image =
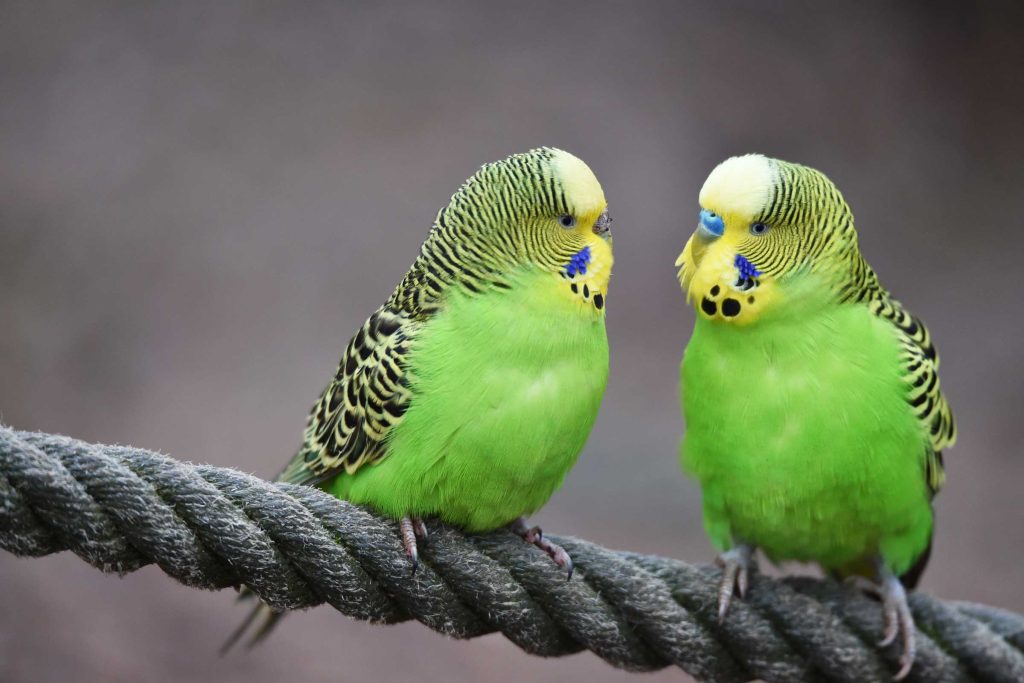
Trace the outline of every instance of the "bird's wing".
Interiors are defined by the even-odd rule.
[[[405,366],[405,359],[418,325],[407,313],[386,305],[373,314],[348,344],[334,377],[312,409],[307,422],[303,445],[279,476],[277,480],[304,485],[318,485],[342,472],[351,474],[367,463],[375,462],[387,456],[387,435],[401,420],[412,397]]]
[[[953,446],[956,439],[956,429],[951,409],[941,391],[938,374],[939,357],[927,328],[921,320],[911,314],[898,302],[886,296],[873,302],[871,308],[875,314],[891,323],[897,328],[902,348],[900,357],[904,376],[908,388],[907,401],[928,434],[930,450],[927,455],[925,472],[929,488],[933,495],[941,488],[944,478],[942,459],[942,449]]]

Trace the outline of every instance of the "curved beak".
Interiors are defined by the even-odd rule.
[[[699,214],[699,220],[698,233],[706,240],[712,240],[721,237],[724,233],[724,221],[722,217],[707,209],[702,209]]]
[[[612,220],[607,210],[605,210],[595,221],[592,228],[592,232],[606,240],[610,239],[611,236],[610,231]]]
[[[698,216],[698,225],[696,230],[677,259],[675,265],[681,268],[679,277],[683,278],[688,251],[694,268],[699,268],[703,255],[712,242],[723,236],[725,228],[724,219],[711,210],[701,209]]]

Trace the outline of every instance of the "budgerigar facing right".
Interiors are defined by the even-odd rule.
[[[719,615],[724,618],[735,588],[744,593],[752,550],[759,546],[771,560],[814,561],[836,575],[866,577],[873,581],[884,605],[885,645],[901,638],[900,679],[910,671],[915,654],[914,627],[904,588],[914,587],[929,557],[933,525],[931,501],[943,482],[942,450],[954,444],[955,430],[951,411],[939,388],[938,357],[926,326],[886,292],[859,251],[852,214],[836,186],[817,170],[757,155],[727,159],[710,174],[700,193],[699,225],[679,259],[681,286],[697,309],[697,321],[682,364],[681,375],[686,431],[682,447],[682,465],[701,483],[705,526],[724,566]]]
[[[417,259],[385,304],[373,313],[348,344],[336,372],[310,414],[301,447],[278,479],[290,483],[318,486],[340,498],[369,507],[400,522],[401,534],[414,571],[418,561],[417,537],[427,534],[421,518],[434,517],[469,531],[484,531],[507,525],[546,552],[572,577],[571,559],[565,551],[525,524],[524,517],[538,510],[558,488],[583,447],[598,412],[608,375],[608,351],[604,320],[612,258],[610,221],[602,188],[584,161],[557,149],[543,148],[485,165],[463,185],[439,213]],[[277,617],[270,617],[255,638],[261,637]]]

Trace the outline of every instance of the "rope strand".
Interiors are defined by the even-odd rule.
[[[877,648],[882,626],[879,605],[852,588],[835,582],[800,578],[777,580],[755,575],[746,599],[735,604],[723,625],[716,620],[718,570],[662,557],[612,551],[576,538],[553,538],[571,554],[578,570],[571,582],[545,555],[506,530],[470,536],[438,523],[429,523],[430,540],[422,546],[420,570],[412,577],[395,523],[313,488],[264,481],[236,470],[183,463],[145,449],[90,444],[62,436],[17,431],[0,426],[0,548],[17,555],[36,557],[69,550],[103,572],[127,573],[153,563],[182,584],[211,590],[244,584],[275,609],[300,609],[327,603],[348,616],[376,623],[394,623],[414,619],[447,636],[471,638],[498,631],[530,655],[561,656],[587,649],[619,669],[648,671],[676,665],[701,680],[729,683],[757,678],[767,681],[858,681],[887,679],[897,668],[897,648]],[[1024,616],[970,603],[943,602],[918,592],[909,601],[919,628],[918,654],[911,681],[1024,681]]]

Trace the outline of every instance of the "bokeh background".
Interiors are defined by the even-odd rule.
[[[1024,17],[1014,4],[876,3],[588,3],[430,4],[71,3],[0,3],[0,419],[8,425],[160,449],[174,456],[273,475],[297,445],[305,416],[350,336],[404,274],[439,207],[479,164],[546,143],[566,148],[587,160],[604,184],[615,220],[616,270],[607,312],[613,368],[604,407],[589,445],[566,484],[537,518],[548,531],[580,535],[607,545],[707,562],[713,555],[701,532],[698,491],[676,468],[680,434],[676,368],[693,320],[674,278],[673,260],[695,225],[696,194],[710,167],[727,156],[754,150],[819,167],[837,182],[854,208],[864,250],[887,286],[928,322],[943,353],[942,381],[959,419],[961,442],[947,457],[949,480],[940,498],[934,556],[922,589],[943,597],[976,600],[1024,611],[1024,547],[1021,257],[1024,244],[1024,170],[1021,126]],[[180,587],[152,567],[121,579],[100,574],[71,555],[22,560],[0,554],[0,680],[9,681],[104,680],[485,680],[629,680],[589,654],[548,661],[525,656],[498,636],[455,643],[414,624],[373,628],[324,609],[291,616],[259,650],[217,658],[216,647],[242,616],[232,593],[206,594]],[[646,680],[682,680],[676,670]]]

